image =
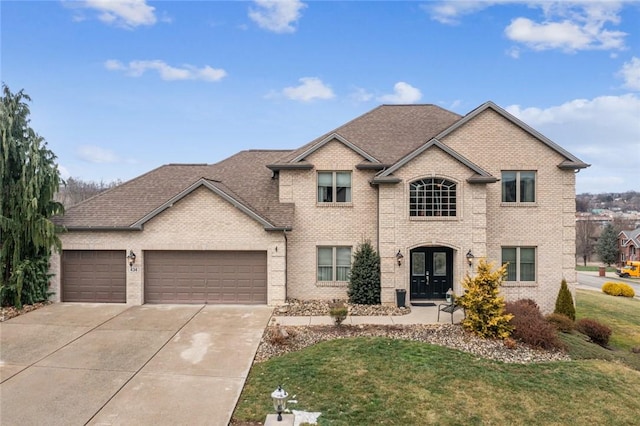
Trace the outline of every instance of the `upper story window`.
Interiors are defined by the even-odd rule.
[[[536,251],[535,247],[502,247],[502,264],[507,263],[507,274],[505,281],[536,281]]]
[[[533,203],[537,200],[535,198],[536,192],[536,171],[502,171],[502,203]]]
[[[410,216],[445,217],[449,217],[456,216],[456,183],[442,178],[428,178],[415,181],[410,184],[410,204],[409,208]]]
[[[351,172],[343,171],[333,171],[331,172],[318,172],[318,192],[317,201],[320,203],[347,203],[351,202],[352,182],[352,176]]]

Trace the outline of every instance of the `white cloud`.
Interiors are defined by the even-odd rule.
[[[82,145],[77,148],[77,154],[79,158],[83,160],[88,162],[97,164],[116,163],[122,161],[113,151],[99,147],[91,145]]]
[[[277,33],[292,33],[296,31],[294,24],[301,18],[301,10],[307,6],[299,0],[254,0],[254,4],[258,7],[249,9],[249,17],[262,28]]]
[[[306,77],[298,79],[301,84],[297,86],[284,88],[282,92],[284,96],[292,100],[307,102],[317,99],[330,99],[336,97],[331,88],[331,87],[322,82],[319,78],[313,77]]]
[[[640,156],[640,98],[633,93],[619,96],[603,96],[590,99],[576,99],[559,105],[546,108],[529,107],[525,108],[515,105],[505,108],[511,113],[592,166],[578,174],[578,192],[594,192],[609,191],[611,187],[606,182],[619,182],[620,192],[632,189],[639,190],[637,176],[637,162],[628,160]]]
[[[636,57],[633,57],[630,62],[626,62],[618,74],[624,79],[624,87],[631,90],[640,91],[640,58]]]
[[[433,19],[444,24],[458,24],[463,16],[472,14],[493,6],[511,3],[520,3],[541,11],[543,15],[539,21],[526,17],[515,17],[503,32],[511,40],[538,51],[542,50],[557,49],[572,52],[579,50],[624,50],[626,33],[610,29],[610,25],[617,25],[621,22],[620,13],[623,6],[621,1],[536,1],[514,0],[488,0],[486,1],[453,1],[431,3],[422,7]],[[520,51],[510,50],[506,53],[515,58],[518,57]]]
[[[373,94],[372,94],[365,89],[363,88],[355,88],[351,94],[350,93],[349,98],[356,102],[366,102],[372,99],[373,98]]]
[[[607,29],[607,25],[616,25],[620,23],[620,12],[622,5],[617,2],[541,2],[532,4],[542,8],[545,19],[541,22],[535,22],[531,19],[520,17],[513,20],[509,26],[505,29],[505,33],[508,38],[536,50],[558,49],[570,52],[581,50],[620,50],[624,48],[626,33]]]
[[[213,82],[218,81],[227,75],[226,70],[213,68],[208,65],[200,68],[190,65],[184,65],[180,68],[171,66],[160,60],[141,60],[131,61],[127,65],[117,60],[110,59],[104,62],[105,68],[112,71],[125,71],[129,76],[138,77],[142,75],[147,71],[151,70],[155,71],[159,74],[161,79],[168,81],[179,80],[200,80]]]
[[[98,19],[105,23],[112,25],[128,28],[132,28],[143,25],[154,25],[157,21],[154,7],[148,5],[145,0],[87,0],[75,2],[65,2],[69,7],[90,9],[98,12]],[[77,15],[74,19],[75,21],[85,19]]]
[[[443,24],[452,25],[460,23],[460,17],[478,12],[493,5],[498,2],[492,1],[452,1],[436,2],[423,5],[421,7],[429,13],[432,19]]]
[[[381,102],[396,104],[410,104],[418,102],[422,98],[422,94],[420,90],[404,82],[399,82],[394,85],[394,93],[381,96],[377,99]]]

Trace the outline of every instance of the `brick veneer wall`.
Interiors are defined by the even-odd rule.
[[[470,248],[477,257],[486,253],[486,231],[485,184],[470,184],[465,181],[475,173],[470,169],[437,147],[432,147],[394,173],[395,177],[402,179],[402,183],[380,185],[380,235],[382,259],[382,271],[383,303],[394,303],[396,288],[406,289],[409,293],[410,269],[409,253],[411,249],[423,246],[444,246],[454,249],[453,270],[453,290],[458,294],[462,293],[460,282],[469,269],[465,255]],[[409,186],[412,181],[430,177],[445,178],[456,183],[457,207],[455,217],[409,217]],[[402,265],[398,266],[395,255],[399,249],[405,257]]]
[[[311,170],[280,170],[280,196],[282,201],[295,203],[295,217],[292,231],[287,234],[289,250],[288,265],[288,297],[302,299],[323,299],[346,298],[347,283],[342,282],[317,282],[317,246],[352,246],[352,254],[360,242],[368,238],[374,247],[378,245],[377,226],[377,189],[369,184],[375,172],[359,170],[354,167],[363,161],[362,157],[338,141],[332,141],[310,155],[305,159],[315,167]],[[317,171],[352,171],[352,202],[323,205],[317,203]]]
[[[133,250],[137,255],[136,261],[137,271],[131,272],[127,267],[127,303],[137,305],[144,303],[143,289],[144,277],[144,250],[263,250],[267,252],[268,286],[267,295],[269,304],[280,304],[285,300],[286,243],[282,232],[267,232],[261,225],[205,187],[201,187],[146,223],[142,231],[95,232],[91,231],[73,231],[61,235],[64,250]],[[52,280],[52,289],[55,293],[53,301],[60,301],[60,255],[53,255],[51,265],[51,272],[55,274]]]
[[[575,262],[575,173],[571,170],[561,170],[557,166],[564,160],[562,156],[494,111],[487,110],[442,140],[446,144],[499,179],[503,170],[536,170],[536,202],[534,206],[521,206],[501,203],[501,183],[487,185],[486,201],[487,215],[487,259],[500,263],[502,246],[537,246],[536,255],[537,279],[535,283],[504,283],[503,292],[508,300],[527,298],[534,299],[544,312],[552,312],[561,282],[565,278],[574,296],[576,283]]]
[[[350,245],[354,247],[364,239],[371,239],[381,255],[382,289],[382,303],[394,303],[396,288],[409,289],[408,253],[413,248],[421,246],[446,246],[454,249],[454,291],[462,292],[460,282],[465,274],[472,271],[467,265],[465,254],[470,248],[476,257],[500,263],[502,246],[536,246],[537,280],[532,283],[506,282],[502,291],[508,300],[532,297],[546,313],[553,310],[561,280],[565,278],[575,296],[575,176],[573,170],[561,170],[556,166],[564,160],[562,156],[500,115],[489,109],[440,140],[500,180],[502,170],[536,170],[536,203],[532,207],[501,204],[501,183],[471,184],[465,182],[474,172],[436,147],[430,148],[393,174],[403,181],[397,184],[368,185],[374,172],[357,170],[354,166],[363,161],[360,156],[339,142],[332,141],[305,159],[314,166],[314,170],[284,170],[280,172],[280,201],[295,203],[295,218],[293,230],[289,235],[288,286],[289,296],[302,299],[334,298],[345,297],[346,284],[316,282],[316,246],[321,245]],[[413,180],[432,176],[445,177],[458,183],[458,216],[454,219],[410,219],[408,210],[409,184]],[[353,202],[349,205],[323,206],[316,203],[316,174],[323,170],[353,170]],[[399,248],[405,256],[404,266],[398,266],[394,255]]]

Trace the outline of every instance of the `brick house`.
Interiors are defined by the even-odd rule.
[[[68,209],[60,222],[69,231],[61,235],[63,252],[52,259],[54,297],[59,301],[104,301],[132,303],[232,303],[279,304],[287,298],[310,299],[345,298],[352,255],[359,243],[369,239],[381,256],[382,303],[394,304],[396,289],[406,289],[408,302],[443,298],[449,287],[461,294],[460,282],[480,258],[509,265],[503,292],[508,299],[534,298],[545,312],[552,310],[562,278],[575,288],[575,172],[589,166],[490,101],[462,116],[433,105],[382,105],[293,151],[252,150],[239,153],[216,164],[165,165]]]
[[[620,255],[619,264],[624,265],[626,261],[635,261],[640,260],[640,228],[633,230],[627,230],[621,231],[618,235],[618,246]]]

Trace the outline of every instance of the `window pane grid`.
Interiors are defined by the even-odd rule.
[[[352,193],[351,186],[351,172],[319,172],[317,184],[318,186],[318,196],[317,201],[320,203],[332,203],[336,202],[341,203],[346,203],[351,202],[351,197]]]
[[[502,171],[502,202],[507,203],[531,203],[535,202],[535,191],[536,171]]]
[[[442,217],[452,217],[456,216],[456,183],[440,178],[430,178],[417,181],[411,183],[410,188],[410,193],[409,208],[410,216]]]
[[[317,281],[348,281],[351,265],[351,247],[317,247]]]
[[[536,280],[536,251],[535,247],[502,247],[502,264],[508,263],[507,268],[507,274],[505,278],[506,281],[523,281],[530,282]]]

